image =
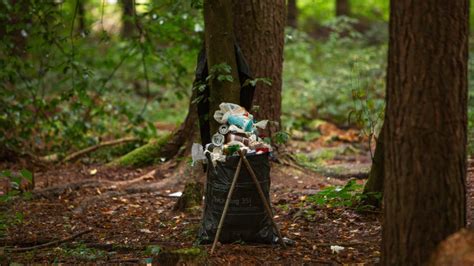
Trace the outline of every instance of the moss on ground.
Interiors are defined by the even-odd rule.
[[[160,137],[161,138],[151,140],[146,144],[109,163],[109,166],[134,167],[139,167],[153,164],[161,157],[165,157],[165,154],[162,154],[162,149],[166,143],[167,144],[173,134],[169,133]]]

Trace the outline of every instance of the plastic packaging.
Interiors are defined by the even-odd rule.
[[[219,131],[220,134],[224,135],[228,133],[229,131],[229,126],[226,124],[224,124],[220,126],[218,131]]]
[[[215,111],[214,116],[214,118],[218,123],[223,124],[227,123],[229,115],[240,116],[246,116],[250,118],[251,119],[253,119],[253,116],[247,112],[244,108],[236,104],[230,103],[226,103],[224,102],[219,105],[220,110]]]
[[[252,132],[253,126],[253,121],[248,117],[241,115],[229,115],[227,119],[227,123],[231,124],[229,125],[234,125],[239,127],[245,131],[248,132]]]
[[[241,143],[246,146],[248,146],[250,143],[250,139],[247,138],[236,134],[230,133],[226,135],[226,141],[228,142],[237,141]]]
[[[206,160],[206,158],[204,154],[204,150],[202,145],[197,143],[193,143],[191,151],[192,157],[192,165],[194,166],[196,162],[205,162]]]
[[[212,136],[212,144],[214,144],[216,146],[222,146],[224,143],[225,139],[224,135],[217,133]]]

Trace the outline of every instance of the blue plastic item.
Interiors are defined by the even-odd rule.
[[[253,128],[253,121],[247,117],[243,116],[240,116],[230,115],[228,118],[227,122],[228,124],[237,126],[243,129],[244,131],[248,132],[252,132]]]

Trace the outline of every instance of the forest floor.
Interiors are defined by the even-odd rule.
[[[277,245],[242,243],[218,245],[214,255],[209,255],[210,245],[194,246],[200,222],[201,212],[181,212],[172,210],[178,198],[171,193],[181,191],[189,175],[189,163],[175,161],[165,162],[157,166],[137,169],[119,169],[98,165],[70,164],[44,168],[35,172],[36,187],[31,198],[19,198],[2,205],[3,220],[6,225],[1,239],[0,260],[18,263],[152,263],[171,264],[169,254],[182,253],[181,264],[187,260],[215,265],[232,264],[316,264],[327,265],[353,263],[377,264],[380,258],[381,224],[381,212],[374,210],[361,212],[352,207],[332,207],[328,205],[317,205],[308,201],[307,197],[328,186],[343,185],[352,177],[357,177],[357,183],[363,184],[370,165],[370,155],[366,141],[357,137],[357,132],[340,130],[329,124],[315,140],[293,140],[288,146],[289,150],[316,166],[310,169],[273,163],[271,174],[271,198],[276,220],[280,227],[283,235],[295,241],[294,245],[285,249]],[[468,180],[469,202],[474,201],[474,165],[471,161]],[[46,247],[38,246],[57,240],[64,240]],[[20,169],[22,165],[1,165],[7,167]],[[471,225],[473,208],[471,203],[469,211]],[[338,245],[344,249],[336,251]]]

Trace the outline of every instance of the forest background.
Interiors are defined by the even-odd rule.
[[[0,145],[4,148],[0,155],[3,159],[28,154],[38,157],[51,156],[62,156],[104,141],[125,137],[135,137],[141,140],[96,157],[92,160],[107,161],[161,135],[171,125],[177,125],[184,120],[192,89],[197,55],[202,46],[204,24],[199,2],[193,1],[56,1],[50,2],[34,1],[26,5],[2,3],[1,20],[8,20],[13,13],[14,23],[4,24],[1,31],[10,33],[11,38],[2,38],[0,51],[1,79],[0,102]],[[285,40],[282,103],[282,129],[292,135],[299,136],[304,127],[318,119],[330,121],[343,128],[357,126],[369,135],[378,133],[383,118],[387,43],[388,1],[352,1],[347,16],[336,16],[336,1],[298,0],[297,5],[296,27],[287,27]],[[469,102],[469,136],[473,137],[474,123],[474,102],[471,95]],[[318,133],[303,136],[308,140],[318,138]],[[474,77],[471,67],[470,80]]]

